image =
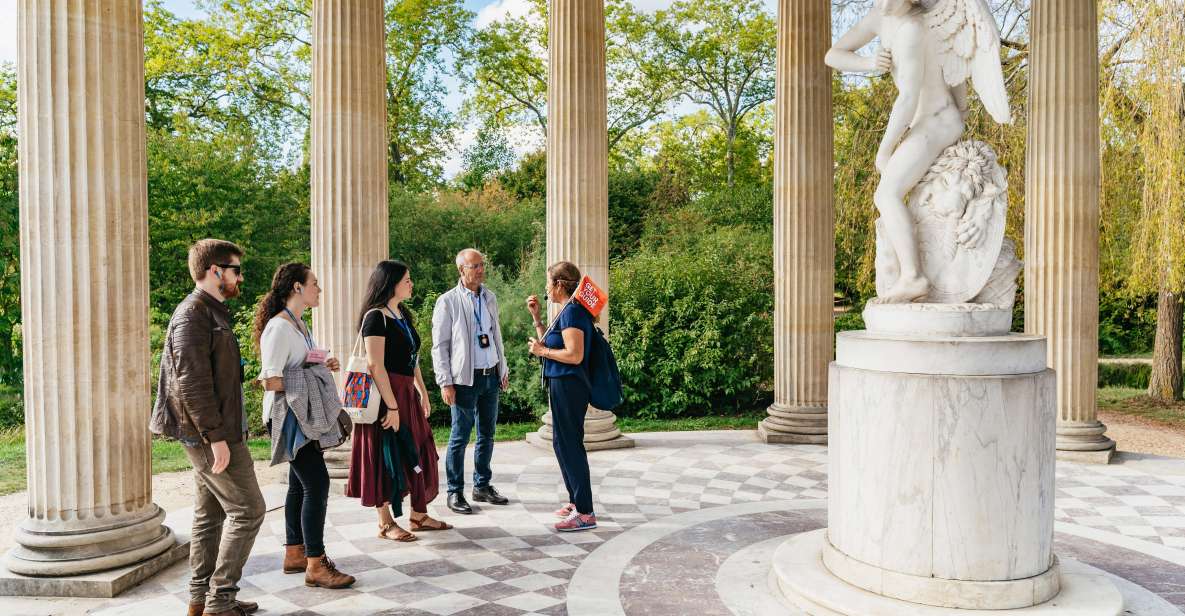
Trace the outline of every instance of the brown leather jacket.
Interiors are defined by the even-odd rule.
[[[191,444],[225,441],[232,443],[242,440],[244,431],[243,378],[240,349],[234,333],[232,316],[227,306],[202,290],[196,288],[176,309],[169,322],[162,353],[157,397],[149,427],[152,432],[178,439]]]

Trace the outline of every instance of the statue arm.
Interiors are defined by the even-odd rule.
[[[965,120],[968,109],[968,88],[966,82],[964,82],[952,88],[951,89],[952,96],[961,115]]]
[[[866,57],[855,53],[869,43],[876,35],[876,26],[879,18],[874,9],[843,35],[839,39],[826,54],[824,60],[827,65],[842,72],[870,72],[876,70],[876,57]]]
[[[924,44],[923,33],[920,24],[915,23],[903,27],[899,32],[894,50],[893,59],[896,70],[894,74],[898,95],[893,105],[877,157],[877,170],[882,170],[905,132],[917,111],[924,78],[925,60],[923,56]]]

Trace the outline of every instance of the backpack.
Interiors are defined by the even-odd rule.
[[[594,325],[594,333],[589,342],[590,346],[586,369],[590,387],[590,404],[595,408],[607,411],[612,410],[621,404],[624,398],[622,383],[617,363],[611,347],[602,330]]]
[[[590,405],[598,409],[608,411],[618,407],[624,399],[622,383],[616,360],[610,345],[602,330],[594,324],[593,335],[586,342],[588,349],[587,365],[585,367],[585,377],[590,390]],[[558,321],[558,317],[547,330],[552,331]],[[587,308],[579,303],[575,304],[587,312]]]

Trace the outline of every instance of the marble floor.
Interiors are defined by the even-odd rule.
[[[552,455],[521,442],[497,444],[494,485],[513,501],[508,507],[483,506],[475,516],[453,516],[438,498],[433,513],[457,526],[453,531],[421,533],[418,543],[399,544],[377,539],[374,513],[341,496],[331,497],[326,550],[343,570],[359,578],[353,589],[334,591],[305,588],[302,577],[281,572],[283,511],[270,512],[245,572],[240,597],[260,602],[265,614],[338,615],[542,615],[605,616],[621,614],[750,616],[797,613],[770,594],[768,578],[771,554],[787,535],[824,527],[826,519],[827,466],[824,446],[763,445],[752,431],[636,434],[637,448],[590,453],[600,528],[588,533],[558,534],[551,531],[552,511],[562,499],[562,484]],[[1155,615],[1180,613],[1185,606],[1185,460],[1125,455],[1116,465],[1100,466],[1058,463],[1056,551],[1124,579],[1120,586],[1132,597],[1127,613]],[[100,615],[185,613],[187,570],[183,562],[134,589],[89,611]]]

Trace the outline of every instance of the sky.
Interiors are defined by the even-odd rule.
[[[504,18],[524,15],[529,12],[529,0],[465,0],[465,7],[475,14],[474,26],[479,28]],[[0,0],[0,62],[17,62],[17,0]],[[452,141],[455,145],[444,165],[445,177],[451,177],[460,171],[462,153],[473,142],[477,127],[468,126],[461,129]],[[528,128],[508,135],[508,139],[517,152],[521,154],[539,147],[539,136]],[[180,18],[195,18],[203,15],[194,6],[193,0],[164,0],[163,5]],[[647,11],[653,11],[669,7],[674,0],[630,0],[637,8]],[[446,99],[446,106],[455,111],[461,107],[462,96],[453,83],[449,85],[453,90]],[[777,0],[763,0],[770,12],[775,12]],[[680,113],[686,110],[677,109]]]

